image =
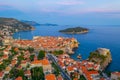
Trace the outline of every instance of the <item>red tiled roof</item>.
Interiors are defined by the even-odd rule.
[[[63,80],[62,76],[58,76],[57,79],[58,80]]]
[[[42,64],[42,61],[40,60],[35,60],[30,63],[32,64]]]
[[[43,65],[49,65],[49,61],[47,59],[43,59],[42,62]]]
[[[25,74],[30,75],[31,75],[31,74],[30,70],[27,70],[26,72],[25,70]]]
[[[74,78],[73,80],[78,80],[78,78]]]
[[[112,74],[119,76],[120,76],[120,72],[112,72]]]
[[[54,74],[48,74],[45,76],[45,80],[56,80],[56,78]]]
[[[74,67],[72,66],[68,66],[67,69],[69,71],[73,71],[74,69]]]
[[[0,77],[2,77],[4,73],[4,72],[1,71],[0,73]]]
[[[15,79],[16,80],[23,80],[21,76],[20,76]]]

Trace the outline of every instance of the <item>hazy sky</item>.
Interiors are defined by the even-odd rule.
[[[101,25],[120,25],[120,0],[0,0],[0,17],[13,17],[22,20],[33,20],[42,23],[50,23],[67,24],[86,25],[92,25],[90,24]]]

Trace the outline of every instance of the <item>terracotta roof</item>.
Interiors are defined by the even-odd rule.
[[[7,66],[9,67],[5,67],[7,68],[4,70],[9,71],[11,70],[11,67]]]
[[[100,80],[105,80],[105,78],[100,78]]]
[[[49,65],[49,61],[47,59],[43,59],[42,62],[43,65]]]
[[[14,51],[18,51],[19,49],[18,48],[14,48]]]
[[[16,80],[23,80],[21,76],[20,76],[15,79]]]
[[[4,73],[4,72],[1,71],[0,73],[0,77],[2,77]]]
[[[3,59],[7,59],[8,57],[8,55],[3,55],[3,57],[2,55]]]
[[[69,71],[73,71],[74,69],[74,67],[72,66],[68,66],[67,69]]]
[[[40,60],[35,60],[30,63],[32,64],[42,64],[42,61]]]
[[[30,70],[28,70],[24,72],[24,74],[28,75],[32,75],[31,74]]]
[[[78,78],[74,78],[73,80],[78,80]]]
[[[26,60],[22,60],[21,63],[22,64],[26,64],[28,62]]]
[[[57,79],[58,80],[63,80],[62,76],[58,76]]]
[[[120,76],[120,72],[112,72],[112,74],[119,76]]]
[[[56,78],[54,74],[48,74],[45,76],[45,80],[56,80]]]

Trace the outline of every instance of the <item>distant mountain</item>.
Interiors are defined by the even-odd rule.
[[[7,27],[11,27],[13,31],[14,28],[14,30],[23,31],[28,30],[32,30],[34,27],[30,25],[25,23],[13,18],[6,18],[0,17],[0,28],[7,26]]]
[[[34,21],[30,21],[22,20],[22,22],[26,23],[33,26],[59,26],[57,24],[53,24],[49,23],[41,24]]]
[[[40,26],[58,26],[58,24],[55,24],[48,23],[44,24],[40,24]]]
[[[40,24],[34,21],[32,21],[20,20],[23,22],[30,25],[35,26],[39,26]]]

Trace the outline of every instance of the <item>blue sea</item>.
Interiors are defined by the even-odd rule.
[[[19,38],[19,34],[20,34],[20,38],[23,39],[32,39],[33,36],[57,36],[72,37],[76,38],[79,42],[80,44],[78,48],[77,50],[76,48],[75,54],[71,55],[71,59],[72,58],[77,60],[77,58],[76,58],[78,54],[81,54],[83,59],[87,59],[89,55],[90,52],[102,47],[102,48],[106,48],[110,49],[112,55],[112,59],[113,59],[111,63],[107,68],[106,70],[111,71],[120,71],[120,26],[111,26],[113,25],[105,26],[94,26],[96,25],[89,26],[91,25],[87,26],[83,25],[82,27],[85,27],[89,29],[89,32],[86,34],[74,34],[76,35],[65,34],[58,32],[59,30],[67,28],[73,27],[75,26],[71,26],[65,25],[67,26],[35,26],[36,30],[32,31],[24,31],[18,32],[13,35],[14,38]]]

